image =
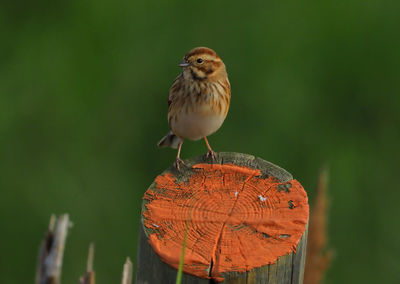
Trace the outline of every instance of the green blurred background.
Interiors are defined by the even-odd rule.
[[[223,127],[208,140],[216,150],[250,153],[282,166],[302,182],[312,201],[319,169],[325,163],[329,164],[331,209],[329,223],[330,246],[336,250],[336,257],[325,279],[325,283],[400,283],[400,233],[398,204],[400,192],[397,180],[399,173],[400,113],[400,70],[399,1],[371,0],[327,1],[200,1],[40,1],[6,1],[0,3],[0,248],[0,283],[33,283],[38,248],[51,214],[69,213],[74,223],[68,239],[63,270],[63,283],[75,283],[84,270],[89,242],[95,241],[97,283],[119,283],[125,256],[136,258],[138,222],[142,195],[155,176],[172,163],[176,153],[169,149],[157,150],[156,143],[168,130],[166,97],[172,81],[181,70],[176,65],[187,51],[197,45],[214,48],[227,65],[232,87],[231,109]],[[206,150],[203,142],[186,142],[183,148],[183,158],[203,154]]]

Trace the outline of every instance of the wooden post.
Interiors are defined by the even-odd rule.
[[[285,170],[275,165],[250,155],[235,153],[219,153],[213,163],[203,157],[186,161],[180,172],[171,167],[158,176],[143,197],[141,222],[139,230],[139,244],[136,280],[136,284],[153,283],[175,283],[183,246],[185,242],[182,283],[256,283],[302,283],[303,279],[309,210],[307,195],[300,183]]]

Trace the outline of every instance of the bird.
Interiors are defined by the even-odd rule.
[[[226,68],[224,63],[214,50],[206,47],[196,47],[187,52],[178,66],[182,68],[182,72],[175,79],[169,91],[167,102],[168,104],[168,121],[170,130],[158,143],[158,147],[170,147],[174,149],[178,149],[174,166],[179,170],[181,165],[185,165],[180,156],[183,140],[187,139],[196,141],[204,138],[208,151],[206,156],[214,161],[216,156],[209,143],[206,137],[217,131],[223,123],[227,115],[229,109],[231,97],[231,88]]]

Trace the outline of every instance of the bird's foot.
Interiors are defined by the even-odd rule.
[[[206,158],[211,159],[211,160],[213,163],[216,159],[216,153],[212,150],[211,149],[207,152],[206,157]]]
[[[180,158],[176,158],[176,161],[174,162],[174,166],[179,172],[180,168],[180,165],[185,165],[185,163]]]

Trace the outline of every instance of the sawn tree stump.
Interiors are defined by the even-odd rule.
[[[175,283],[185,236],[187,234],[184,259],[182,283],[302,283],[304,266],[309,211],[307,195],[300,183],[285,170],[275,165],[250,155],[234,153],[219,153],[214,164],[202,157],[186,161],[180,172],[171,167],[158,176],[143,197],[142,214],[140,229],[137,274],[136,284]]]

